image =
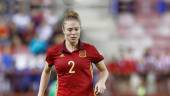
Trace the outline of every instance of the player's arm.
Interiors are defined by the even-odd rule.
[[[45,64],[45,66],[42,73],[40,83],[39,89],[38,96],[44,96],[46,88],[47,88],[48,82],[51,74],[51,70],[52,68],[48,65],[50,64]]]
[[[99,63],[95,64],[98,70],[99,70],[100,76],[98,81],[95,86],[95,93],[98,94],[103,93],[106,88],[106,85],[105,84],[109,74],[104,62],[104,60],[100,61]]]

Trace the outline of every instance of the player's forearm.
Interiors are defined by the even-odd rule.
[[[99,70],[100,74],[99,81],[105,83],[107,79],[109,74],[107,69],[105,65],[103,60],[101,61],[97,64],[96,65],[96,66]]]
[[[105,83],[107,79],[109,74],[107,70],[102,70],[104,71],[100,71],[100,74],[99,81]]]
[[[38,96],[44,96],[45,91],[47,87],[48,83],[50,77],[51,71],[43,70],[42,74],[41,79],[39,90]]]

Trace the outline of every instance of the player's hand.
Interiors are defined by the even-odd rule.
[[[98,81],[95,86],[95,94],[98,95],[103,94],[106,88],[106,86],[104,82]]]

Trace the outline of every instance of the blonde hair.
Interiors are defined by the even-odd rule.
[[[70,9],[66,11],[64,17],[63,24],[64,26],[64,22],[68,20],[77,20],[80,24],[81,22],[80,21],[79,14],[73,10]]]

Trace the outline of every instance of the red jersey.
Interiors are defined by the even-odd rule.
[[[93,86],[93,78],[92,63],[97,63],[102,60],[103,60],[103,56],[97,51],[95,47],[91,45],[80,41],[78,45],[78,50],[71,52],[68,51],[65,46],[65,43],[64,43],[57,45],[54,46],[48,49],[46,59],[47,63],[48,61],[49,66],[54,65],[58,76],[58,85],[57,96],[96,96],[94,95]]]

